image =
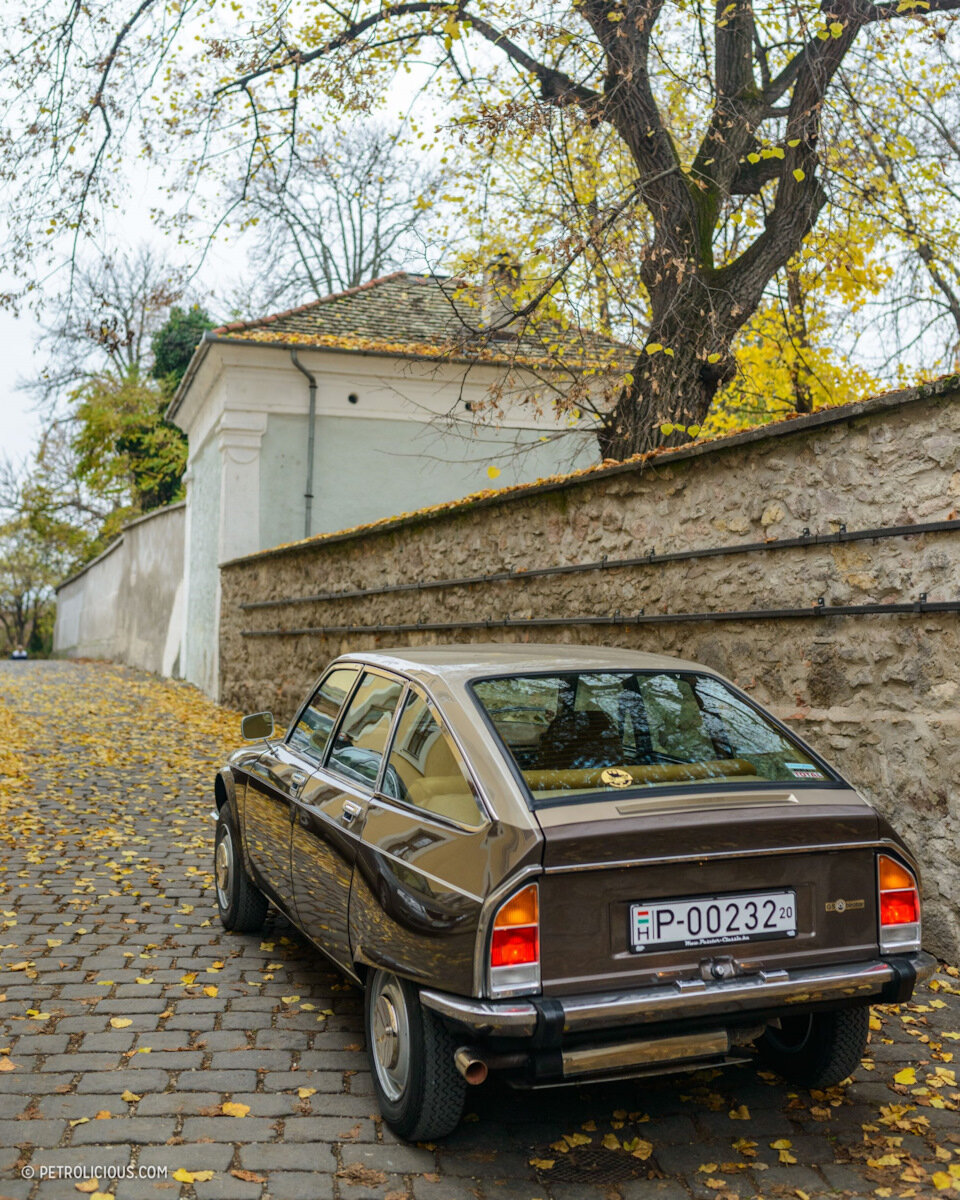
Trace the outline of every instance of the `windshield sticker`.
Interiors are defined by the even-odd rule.
[[[607,785],[619,788],[629,787],[634,781],[632,775],[628,771],[618,768],[606,768],[602,772],[600,777],[602,782]]]
[[[791,773],[796,778],[823,780],[825,777],[821,771],[811,764],[807,763],[793,763],[787,762],[783,764]]]

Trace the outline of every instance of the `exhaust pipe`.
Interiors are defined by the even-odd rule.
[[[481,1085],[486,1079],[488,1074],[488,1065],[480,1056],[476,1049],[462,1045],[455,1051],[454,1058],[455,1066],[459,1072],[470,1085]]]

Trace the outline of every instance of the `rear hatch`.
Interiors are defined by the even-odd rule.
[[[873,809],[848,788],[781,789],[616,798],[540,807],[535,812],[544,836],[540,907],[542,991],[555,995],[627,988],[685,978],[721,978],[730,975],[864,960],[878,954],[875,857],[879,823]]]

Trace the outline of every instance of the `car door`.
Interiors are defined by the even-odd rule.
[[[248,855],[265,891],[295,918],[296,914],[291,870],[292,804],[319,764],[340,708],[356,681],[359,667],[346,667],[329,672],[299,714],[284,742],[269,744],[267,752],[250,765],[244,805],[244,835]]]
[[[435,708],[417,685],[410,685],[399,716],[379,790],[369,801],[355,870],[350,906],[350,923],[354,954],[371,964],[465,995],[472,991],[477,928],[482,902],[490,883],[489,837],[492,825],[454,739]]]
[[[405,686],[402,680],[378,670],[365,669],[345,706],[327,747],[324,764],[309,778],[295,801],[292,846],[293,883],[299,924],[314,942],[342,967],[352,971],[352,959],[347,920],[351,881],[357,846],[398,705]]]

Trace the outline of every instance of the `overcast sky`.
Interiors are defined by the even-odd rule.
[[[34,445],[39,428],[38,415],[30,410],[32,400],[16,388],[19,378],[28,378],[37,373],[39,364],[34,352],[34,344],[39,333],[39,326],[29,313],[23,313],[19,318],[8,312],[0,312],[0,437],[0,448],[15,462],[28,456]]]
[[[42,364],[34,346],[42,330],[35,314],[24,307],[19,316],[0,310],[0,454],[17,462],[28,458],[35,447],[41,424],[33,399],[18,389],[17,382],[37,376]],[[164,236],[148,217],[152,208],[167,205],[165,169],[159,165],[146,169],[135,155],[130,157],[135,166],[112,184],[122,201],[112,208],[96,239],[105,247],[135,247],[146,241],[156,245],[172,262],[199,262],[200,246],[191,252],[177,246],[172,236]],[[227,316],[227,296],[236,299],[240,279],[249,277],[248,240],[232,237],[222,229],[217,243],[203,245],[203,260],[196,277],[196,296],[214,317]],[[374,115],[389,121],[401,120],[418,98],[418,116],[428,126],[439,121],[441,110],[434,107],[428,94],[422,90],[431,74],[427,63],[398,74],[390,91],[389,107]],[[62,297],[57,282],[65,282],[65,271],[47,286],[39,310],[42,322],[54,324]],[[96,252],[88,247],[83,256],[88,259]],[[6,213],[0,210],[0,235]],[[21,280],[6,284],[11,288],[23,285]]]

